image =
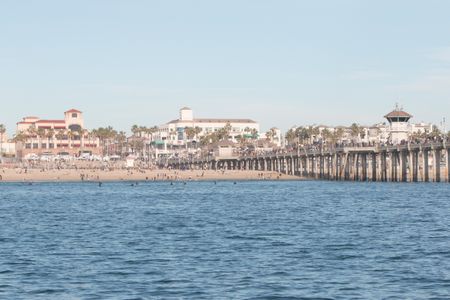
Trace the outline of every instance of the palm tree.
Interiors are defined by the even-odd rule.
[[[138,153],[138,154],[142,152],[144,148],[144,144],[142,140],[140,139],[133,139],[130,144],[131,148],[134,153]]]
[[[54,129],[48,129],[46,132],[47,141],[49,146],[48,146],[50,149],[50,139],[54,139],[53,138],[55,134],[55,133]]]
[[[432,138],[437,138],[441,136],[442,136],[442,134],[439,128],[437,127],[439,126],[433,125],[432,128],[432,130],[430,134],[428,135]]]
[[[294,129],[292,128],[290,129],[286,132],[285,137],[286,140],[288,145],[292,145],[294,141],[296,138],[296,134]]]
[[[81,136],[80,143],[80,147],[83,148],[84,148],[85,144],[85,139],[88,138],[89,134],[89,131],[86,129],[82,129],[80,133],[80,138]]]
[[[133,136],[138,137],[142,137],[143,132],[144,133],[146,134],[148,130],[148,128],[144,126],[133,125],[131,129]]]
[[[21,131],[15,135],[13,139],[14,142],[24,142],[26,141],[28,137],[27,134],[22,131]]]
[[[189,148],[189,143],[193,144],[192,143],[192,141],[195,136],[195,131],[194,127],[185,127],[184,131],[186,136],[186,147]]]
[[[333,143],[337,143],[338,141],[342,140],[342,139],[344,135],[344,129],[340,127],[338,128],[333,132],[332,139]]]
[[[188,140],[192,140],[195,136],[195,132],[194,127],[185,127],[185,133]]]
[[[200,142],[201,146],[206,146],[206,145],[215,143],[221,140],[220,137],[219,132],[214,132],[203,136],[200,138]]]
[[[303,144],[311,138],[311,136],[310,129],[301,126],[296,129],[296,135],[299,139],[299,143],[300,142]]]
[[[21,147],[16,147],[17,150],[21,148],[22,148],[22,143],[24,143],[28,138],[27,134],[21,131],[15,135],[13,139],[14,142]]]
[[[103,155],[107,154],[108,156],[110,153],[110,146],[113,141],[114,143],[114,140],[117,135],[117,131],[115,130],[110,126],[109,126],[105,128],[101,127],[95,130],[92,131],[99,140],[103,150]]]
[[[320,134],[320,128],[317,126],[311,126],[310,129],[312,138],[317,139],[317,136],[321,135]]]
[[[36,137],[37,133],[37,130],[34,124],[30,126],[27,130],[27,134],[30,140],[31,146],[31,148],[33,148],[33,144],[34,140],[32,140]]]
[[[56,148],[60,148],[62,145],[62,140],[64,139],[65,135],[65,131],[61,129],[56,133],[56,135],[57,143]],[[58,143],[59,140],[59,145]]]
[[[141,137],[144,135],[142,134],[147,134],[148,130],[149,129],[145,126],[140,126],[139,129],[139,137]]]
[[[38,128],[36,134],[37,132],[39,147],[39,149],[42,149],[42,139],[46,137],[46,134],[45,129],[41,128]]]
[[[120,131],[117,135],[116,137],[118,145],[119,145],[119,150],[118,152],[121,157],[123,154],[123,150],[124,146],[126,143],[127,138],[126,137],[126,133],[124,131]]]
[[[148,141],[147,145],[148,147],[147,152],[148,156],[148,160],[150,160],[150,148],[153,147],[153,135],[159,131],[157,130],[159,130],[157,126],[153,126],[146,129],[146,132],[148,136]]]
[[[131,132],[132,132],[134,136],[138,136],[137,135],[139,131],[139,126],[135,124],[135,126],[134,124],[131,128]]]
[[[219,140],[228,140],[231,132],[232,131],[232,127],[230,123],[228,121],[225,126],[217,131],[217,133]]]
[[[72,146],[72,141],[75,136],[75,132],[69,129],[67,132],[68,142],[69,148],[72,148],[73,144]]]
[[[273,139],[276,135],[276,128],[274,127],[270,128],[265,134],[266,138],[271,141],[273,141]]]
[[[325,142],[329,142],[331,140],[332,136],[332,135],[331,131],[327,128],[326,128],[324,129],[323,129],[321,133],[322,137]]]
[[[3,150],[2,146],[3,142],[3,135],[4,135],[6,131],[6,127],[2,124],[0,124],[0,159],[3,155]]]
[[[355,143],[356,142],[358,137],[360,136],[361,130],[360,126],[356,123],[353,123],[350,127],[351,135],[354,139]]]
[[[252,139],[258,139],[258,130],[255,128],[254,128],[250,130],[250,133],[252,137]]]
[[[73,131],[74,140],[79,141],[79,145],[78,143],[79,148],[78,148],[79,153],[81,153],[81,149],[82,143],[81,145],[82,135],[82,130],[80,129],[76,130]]]
[[[173,142],[175,135],[176,137],[176,131],[174,129],[170,129],[169,134],[169,139],[173,150],[173,148],[174,140]]]

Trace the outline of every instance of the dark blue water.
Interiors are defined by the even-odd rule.
[[[20,184],[0,184],[0,299],[446,299],[450,297],[450,184],[401,184],[306,182],[239,182],[235,185],[231,182],[207,182],[170,185],[166,183],[142,183],[135,187],[122,183],[104,183],[102,188],[90,183],[45,183],[28,186]]]

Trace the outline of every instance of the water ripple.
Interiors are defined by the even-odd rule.
[[[64,183],[37,183],[32,186],[0,183],[0,299],[450,299],[450,217],[449,184],[406,184],[310,182],[265,182],[230,183],[190,182],[185,186],[162,183],[142,183],[133,188],[123,182],[105,184],[102,188],[92,184]]]

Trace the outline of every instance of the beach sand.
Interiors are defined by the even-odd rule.
[[[37,182],[92,181],[99,181],[103,182],[108,181],[183,181],[190,180],[194,181],[219,180],[299,180],[299,177],[276,173],[277,172],[249,171],[227,170],[228,171],[198,170],[189,170],[185,171],[175,170],[117,170],[109,171],[94,169],[81,169],[77,170],[73,169],[50,170],[32,169],[6,169],[0,169],[1,181],[6,182]]]

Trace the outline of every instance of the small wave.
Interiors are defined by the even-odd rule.
[[[67,290],[61,289],[55,289],[48,288],[44,289],[41,289],[30,291],[30,294],[36,294],[34,295],[43,294],[52,294],[63,293]]]
[[[255,236],[245,236],[237,235],[233,235],[231,236],[227,236],[226,239],[235,240],[250,240],[265,241],[269,240],[268,238]]]

